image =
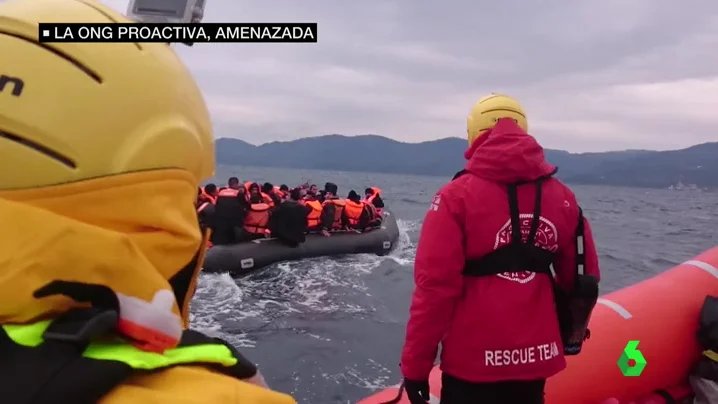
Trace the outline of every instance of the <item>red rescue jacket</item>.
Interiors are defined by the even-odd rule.
[[[501,120],[492,131],[477,139],[464,155],[468,161],[465,174],[446,185],[435,196],[423,223],[415,261],[415,287],[401,363],[403,375],[412,380],[426,379],[433,365],[438,344],[442,342],[441,369],[451,375],[472,382],[542,379],[560,372],[566,366],[554,303],[552,282],[549,275],[526,272],[506,273],[482,277],[462,276],[465,260],[480,258],[511,241],[507,184],[523,181],[532,181],[555,172],[555,168],[545,161],[542,147],[511,120]],[[535,245],[555,252],[554,267],[557,283],[566,290],[571,287],[576,270],[575,249],[579,207],[572,191],[558,180],[551,177],[543,183],[541,218],[535,240]],[[527,238],[533,215],[536,191],[535,184],[518,186],[518,201],[521,220],[522,237]],[[598,260],[590,227],[584,219],[586,274],[599,277]]]

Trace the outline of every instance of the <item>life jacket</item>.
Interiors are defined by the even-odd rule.
[[[239,193],[238,191],[232,188],[225,188],[219,192],[217,197],[237,197]]]
[[[200,213],[205,210],[208,206],[212,204],[213,203],[207,202],[205,202],[201,204],[200,205],[197,209],[197,213]]]
[[[213,196],[207,193],[206,192],[203,188],[201,191],[202,198],[203,198],[207,201],[213,204],[216,204],[216,197]]]
[[[491,252],[481,258],[465,260],[463,275],[475,277],[490,276],[508,272],[517,272],[524,271],[547,275],[554,285],[554,295],[565,355],[577,355],[581,351],[584,341],[590,337],[590,331],[587,327],[590,316],[598,298],[598,279],[585,273],[585,252],[584,221],[582,211],[579,207],[578,224],[575,232],[576,244],[575,258],[576,266],[576,274],[572,291],[566,292],[556,284],[553,268],[555,253],[534,245],[541,217],[542,186],[544,181],[551,178],[555,172],[532,181],[509,184],[507,190],[512,235],[510,243]],[[536,193],[533,217],[528,236],[525,243],[522,238],[520,213],[518,203],[518,187],[526,184],[535,184]],[[464,170],[455,175],[454,180],[469,173]]]
[[[250,204],[250,207],[245,218],[244,225],[245,230],[252,234],[269,234],[268,226],[270,217],[270,206],[265,203]]]
[[[373,202],[376,197],[380,196],[381,192],[382,192],[379,188],[375,187],[370,187],[371,191],[372,189],[372,194],[364,200],[366,203],[373,206]],[[374,207],[376,212],[379,217],[381,217],[382,213],[382,208],[378,208]]]
[[[366,203],[370,203],[371,204],[376,197],[380,195],[382,191],[378,188],[374,187],[370,187],[371,191],[372,189],[372,194],[368,197],[365,200]]]
[[[277,196],[281,199],[283,199],[286,197],[286,193],[279,188],[278,186],[274,186],[274,191]]]
[[[0,329],[0,344],[3,354],[0,369],[3,375],[3,402],[14,403],[97,403],[117,386],[130,380],[136,375],[180,365],[202,366],[236,379],[247,379],[256,374],[256,366],[246,359],[229,344],[217,338],[212,338],[193,330],[185,330],[178,346],[160,353],[144,351],[135,347],[112,331],[120,319],[117,311],[90,308],[71,310],[55,319],[20,325],[3,325]],[[243,394],[258,395],[261,389],[248,389]],[[18,386],[11,390],[7,386]]]
[[[271,207],[275,206],[274,205],[274,202],[272,198],[267,194],[263,192],[260,192],[262,198],[264,202],[265,203]]]
[[[342,220],[344,209],[346,205],[345,200],[337,198],[335,199],[329,199],[325,200],[321,207],[323,207],[329,204],[333,204],[335,207],[335,211],[333,220],[332,225],[332,229],[340,229],[342,226]]]
[[[307,228],[311,229],[316,228],[320,225],[321,217],[323,206],[316,200],[306,200],[301,202],[304,206],[309,206],[311,209],[307,216]]]
[[[245,182],[244,185],[246,191],[249,192],[250,188],[250,186],[255,182],[249,181],[247,182]]]
[[[350,226],[358,226],[362,214],[364,210],[365,203],[361,202],[354,202],[349,199],[345,200],[344,214]]]

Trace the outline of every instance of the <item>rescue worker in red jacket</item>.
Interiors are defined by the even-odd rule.
[[[330,182],[326,182],[322,200],[321,230],[323,235],[329,237],[331,231],[343,229],[342,217],[345,205],[345,201],[337,196],[338,188],[336,184]]]
[[[586,326],[598,294],[599,265],[591,230],[572,191],[553,176],[557,169],[545,161],[543,149],[527,132],[527,121],[522,107],[510,97],[494,94],[479,100],[468,117],[469,147],[465,153],[467,167],[435,195],[424,221],[418,245],[414,270],[415,285],[401,362],[405,389],[412,404],[424,403],[430,399],[428,380],[440,342],[442,378],[441,403],[524,404],[542,404],[545,380],[566,368],[565,354],[577,354],[588,335]]]
[[[352,189],[348,194],[343,211],[343,225],[348,228],[359,231],[366,229],[375,217],[376,211],[372,204],[361,201],[361,197]]]

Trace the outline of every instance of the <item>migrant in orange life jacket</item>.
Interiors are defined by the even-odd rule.
[[[270,233],[268,228],[270,216],[270,206],[265,203],[258,203],[256,204],[251,204],[244,221],[244,229],[251,234],[258,235],[260,234],[265,235]]]
[[[274,203],[273,199],[267,194],[263,192],[260,192],[262,198],[264,202],[265,203],[270,207],[274,207],[275,204]]]
[[[279,186],[274,186],[273,189],[275,193],[280,199],[284,199],[286,197],[286,193],[285,192],[281,190]]]
[[[364,201],[368,203],[372,203],[375,198],[380,195],[382,191],[378,188],[376,187],[370,187],[368,188],[372,190],[372,194],[367,197],[366,197]]]
[[[333,220],[332,225],[332,230],[342,229],[342,222],[343,212],[346,205],[345,200],[337,198],[335,199],[331,199],[325,200],[321,207],[323,207],[329,204],[333,204],[335,207],[335,211]]]
[[[307,230],[316,230],[320,226],[321,220],[321,216],[323,208],[319,201],[313,199],[311,200],[305,200],[300,203],[311,208],[311,210],[307,216]]]
[[[354,228],[358,225],[360,221],[365,208],[365,202],[355,202],[346,198],[345,202],[344,215],[349,225]]]
[[[202,198],[209,202],[213,204],[216,204],[216,197],[209,194],[203,189],[201,189],[201,198]]]

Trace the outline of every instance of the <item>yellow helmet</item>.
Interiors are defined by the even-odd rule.
[[[193,175],[198,183],[213,175],[215,163],[213,135],[208,110],[194,79],[173,50],[164,43],[38,43],[38,22],[73,23],[131,22],[120,14],[91,0],[13,0],[0,3],[0,47],[4,55],[0,69],[0,173],[0,190],[32,188],[138,171],[172,168],[185,170]]]
[[[511,118],[515,120],[521,128],[528,132],[526,115],[522,106],[514,98],[501,94],[491,94],[479,100],[473,107],[467,119],[467,132],[469,144],[470,145],[488,130],[492,128],[500,118]]]

